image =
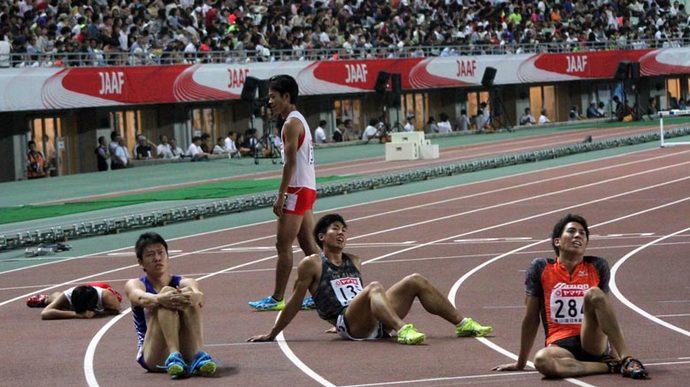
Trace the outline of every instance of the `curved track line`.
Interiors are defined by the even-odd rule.
[[[531,185],[580,175],[614,168],[637,164],[679,155],[690,152],[690,151],[682,151],[619,164],[602,167],[560,176],[530,183],[519,184],[504,188],[485,192],[490,193],[499,192],[515,188],[520,188]],[[433,192],[440,192],[446,190],[494,181],[507,178],[506,176],[503,176],[494,178],[473,182],[449,186],[426,191],[402,195],[389,198],[380,199],[368,202],[367,204],[373,204],[393,200],[421,195]],[[94,255],[102,255],[111,252],[119,251],[132,248],[130,246],[88,254],[71,258],[18,268],[0,272],[0,275],[43,266],[79,259],[87,258]],[[273,222],[275,220],[269,220],[255,223],[199,233],[169,239],[168,241],[178,240],[206,235],[215,233],[219,233],[252,226]],[[480,194],[472,194],[430,203],[426,203],[408,208],[409,209],[421,208],[427,206],[431,206],[442,203],[474,197]],[[595,160],[589,160],[571,164],[568,165],[578,165],[616,158],[636,153],[649,152],[649,150],[642,150],[625,154],[606,157]],[[549,171],[564,167],[562,166],[555,166],[536,171],[530,171],[512,175],[508,177],[522,176]],[[400,209],[381,213],[374,215],[365,216],[350,220],[350,222],[403,211],[406,209]],[[327,210],[330,211],[358,206],[361,204],[353,204],[353,205],[337,207]],[[256,241],[273,237],[272,235],[252,240]]]
[[[626,195],[651,189],[689,179],[689,177],[682,178],[657,184],[650,186],[610,196],[571,206],[550,211],[524,218],[468,232],[449,237],[444,238],[434,241],[421,244],[377,257],[363,262],[363,264],[371,263],[384,258],[404,252],[430,245],[434,243],[440,242],[497,228],[535,218],[563,211],[564,209],[573,208],[584,205],[599,202]],[[562,193],[583,188],[594,185],[601,184],[625,178],[626,177],[620,177],[609,179],[586,185],[571,188],[559,191],[555,191],[548,194],[532,197],[498,205],[470,211],[466,213],[476,212],[481,210],[513,204],[516,202],[531,200],[540,197]],[[286,341],[283,341],[284,345],[280,345],[281,350],[289,360],[291,360],[296,367],[301,370],[307,375],[313,378],[315,376],[325,380],[307,366],[300,360],[294,356],[294,354],[289,348]],[[640,174],[653,172],[659,170],[665,169],[690,163],[689,161],[682,163],[637,173],[629,175],[627,177],[635,176]],[[85,374],[89,368],[93,371],[93,354],[89,354],[91,356],[88,360],[85,356],[84,365]],[[207,278],[233,270],[237,267],[232,267],[200,278],[198,280]],[[354,239],[366,236],[381,233],[377,232],[350,238]],[[263,258],[260,260],[267,260],[276,256]],[[423,222],[417,222],[420,224],[429,223],[428,220]],[[396,230],[403,227],[397,227],[389,230]],[[243,267],[252,263],[249,263],[238,266]],[[313,379],[320,383],[322,382],[319,379]],[[98,342],[96,341],[94,348],[97,346]],[[437,218],[438,220],[449,217]],[[407,227],[414,226],[409,224]],[[97,386],[97,383],[91,386]],[[107,329],[104,329],[104,334]],[[95,379],[95,375],[92,377]],[[102,335],[101,333],[99,340]]]
[[[448,299],[456,307],[456,302],[457,294],[461,285],[470,277],[483,268],[507,256],[514,254],[531,247],[550,241],[550,238],[548,238],[512,250],[482,263],[469,271],[454,283],[449,292]],[[690,200],[690,196],[686,198],[626,215],[590,226],[590,229],[599,227],[660,209]],[[476,338],[481,343],[498,352],[514,360],[517,360],[517,355],[498,345],[485,338]],[[573,384],[583,385],[581,381],[571,378],[565,379]],[[564,207],[562,210],[572,209],[578,206]],[[690,228],[680,231],[671,235],[679,234],[690,229]],[[533,363],[528,361],[528,366],[534,368]],[[591,202],[581,204],[584,205],[591,204]],[[615,285],[615,280],[610,285]],[[612,278],[615,278],[613,274],[612,269]],[[524,219],[526,220],[532,217]]]
[[[632,256],[642,250],[659,242],[690,230],[690,227],[662,237],[641,246],[627,254],[615,263],[611,270],[610,288],[612,292],[623,304],[637,313],[655,323],[682,334],[686,336],[690,337],[690,332],[660,319],[647,312],[628,300],[619,290],[616,283],[616,275],[619,268]]]

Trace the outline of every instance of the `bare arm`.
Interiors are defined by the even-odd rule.
[[[527,295],[525,303],[526,305],[526,309],[522,324],[521,333],[520,350],[517,362],[500,365],[493,368],[493,370],[500,371],[515,371],[522,370],[526,367],[527,360],[532,348],[540,322],[540,303],[539,298]]]
[[[180,310],[192,303],[192,295],[188,290],[185,294],[181,289],[174,289],[161,292],[157,294],[147,293],[143,283],[137,279],[130,279],[125,286],[125,293],[130,302],[133,307],[139,306],[147,309],[151,309],[161,307],[169,309]],[[189,279],[184,279],[182,284]]]
[[[299,136],[304,130],[303,126],[299,120],[295,118],[290,118],[285,123],[283,127],[284,139],[284,164],[282,172],[281,182],[276,199],[273,206],[273,210],[276,215],[280,217],[283,213],[283,208],[285,201],[285,194],[287,191],[289,183],[295,173]]]
[[[256,342],[273,341],[280,332],[287,327],[300,310],[303,300],[315,279],[315,275],[320,266],[314,264],[313,255],[303,259],[298,266],[298,276],[291,296],[270,332],[267,334],[250,337],[247,341]]]
[[[80,315],[72,310],[68,300],[64,293],[60,293],[60,296],[56,298],[48,305],[42,310],[41,315],[42,320],[68,319],[79,318],[89,318],[93,316],[93,312],[91,312],[89,317],[86,312]]]

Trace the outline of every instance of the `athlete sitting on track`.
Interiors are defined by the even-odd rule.
[[[115,314],[119,313],[122,296],[107,283],[103,282],[93,282],[70,288],[63,292],[58,292],[48,295],[41,294],[32,296],[27,300],[27,306],[32,307],[44,307],[41,313],[41,319],[46,320],[80,318],[91,318],[98,315]]]
[[[545,376],[551,378],[577,377],[593,374],[620,373],[625,377],[640,379],[647,377],[647,372],[640,361],[631,357],[607,294],[610,275],[608,263],[602,258],[584,255],[589,239],[589,232],[586,220],[580,216],[569,214],[555,224],[552,235],[552,246],[556,254],[556,259],[536,258],[527,269],[526,280],[526,311],[522,324],[520,350],[517,362],[497,366],[493,370],[504,371],[514,371],[524,369],[536,335],[541,316],[546,334],[546,347],[536,353],[534,363],[537,370]]]
[[[408,313],[415,299],[419,299],[422,305],[428,312],[439,316],[456,325],[455,330],[457,336],[483,336],[492,332],[492,327],[483,326],[469,318],[462,318],[459,311],[421,274],[413,274],[406,277],[387,290],[378,282],[372,282],[364,288],[361,273],[361,260],[358,256],[343,253],[347,240],[347,225],[341,215],[331,214],[321,218],[316,225],[313,233],[316,241],[324,252],[306,257],[298,265],[298,276],[291,297],[269,334],[252,336],[248,341],[272,341],[290,322],[298,312],[308,289],[311,294],[320,317],[332,324],[339,335],[346,339],[358,341],[388,337],[390,330],[396,330],[398,344],[419,344],[425,339],[425,335],[417,331],[412,324],[406,324],[402,320]]]
[[[204,295],[201,291],[196,280],[171,274],[167,242],[157,233],[144,233],[138,239],[135,246],[138,262],[145,274],[138,278],[129,280],[125,286],[126,294],[132,305],[132,311],[138,339],[137,361],[142,367],[151,372],[158,372],[164,369],[174,379],[191,375],[212,376],[217,368],[215,361],[205,352],[201,350],[203,346],[201,310],[204,303]]]

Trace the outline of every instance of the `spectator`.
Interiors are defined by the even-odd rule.
[[[32,179],[43,178],[47,176],[47,163],[42,153],[36,150],[36,142],[32,140],[27,143],[28,148],[27,159],[27,178]]]
[[[110,159],[110,155],[108,151],[108,147],[106,144],[106,140],[104,136],[100,136],[98,139],[98,145],[95,150],[97,161],[97,167],[98,171],[107,171],[109,168],[108,160]]]
[[[129,162],[131,157],[128,149],[122,136],[117,135],[116,138],[117,143],[114,149],[114,153],[111,153],[111,170],[123,169],[129,166]]]
[[[365,129],[363,132],[362,136],[362,140],[366,143],[367,143],[373,138],[379,138],[381,133],[377,130],[376,125],[378,124],[378,120],[374,118],[370,119],[369,124]]]
[[[527,106],[524,110],[524,114],[520,117],[519,124],[523,126],[530,126],[536,124],[536,120],[534,118],[531,114],[531,109]]]
[[[542,109],[541,114],[538,121],[540,125],[546,124],[551,122],[549,118],[547,116],[547,111],[544,107],[544,109]]]
[[[333,142],[342,142],[343,140],[343,135],[344,127],[343,123],[339,120],[336,120],[336,127],[334,128],[332,136]]]
[[[602,115],[597,109],[596,104],[593,100],[589,105],[586,111],[586,117],[589,118],[599,118],[603,117],[603,113]]]
[[[448,133],[452,132],[452,127],[447,114],[443,112],[441,112],[439,117],[439,121],[437,125],[438,127],[438,132],[441,133]]]
[[[570,110],[569,113],[569,121],[574,121],[581,120],[582,118],[582,116],[580,114],[576,105],[572,105]]]
[[[466,109],[462,109],[461,112],[460,116],[458,118],[458,123],[457,127],[459,132],[466,132],[469,130],[470,122]]]
[[[203,151],[201,146],[202,142],[201,136],[194,136],[190,145],[187,151],[186,156],[190,157],[192,161],[207,161],[209,154]]]
[[[200,146],[202,151],[207,154],[210,154],[212,149],[210,145],[209,144],[209,139],[211,138],[210,134],[203,132],[200,137],[201,141]]]
[[[344,122],[345,131],[344,132],[345,135],[344,138],[345,141],[353,141],[359,138],[357,132],[354,128],[352,124],[352,120],[348,119],[347,118]]]
[[[327,138],[324,130],[326,125],[327,125],[327,121],[323,120],[320,120],[319,125],[315,130],[314,133],[314,142],[317,144],[323,144],[327,142]]]
[[[217,140],[216,144],[214,145],[212,153],[215,155],[221,155],[228,154],[228,153],[225,149],[224,144],[225,146],[225,142],[223,137],[218,137]]]
[[[432,133],[438,133],[439,131],[438,125],[437,125],[433,116],[430,116],[427,122],[426,128],[425,132],[429,134]]]
[[[178,146],[177,145],[176,140],[175,138],[171,138],[169,142],[170,142],[170,150],[172,155],[171,159],[179,159],[185,156],[183,150]]]
[[[406,123],[402,129],[406,132],[411,132],[415,130],[414,123],[415,116],[413,113],[409,113],[406,117]]]
[[[224,141],[224,150],[231,156],[237,155],[239,151],[238,152],[236,140],[237,140],[237,133],[234,131],[229,131],[227,136]]]
[[[475,121],[476,121],[476,126],[477,132],[483,132],[486,130],[490,130],[490,115],[487,106],[487,102],[481,102],[477,114]]]
[[[137,145],[134,150],[135,158],[138,160],[148,160],[153,158],[153,149],[156,145],[150,142],[149,142],[145,135],[139,135],[138,138]]]
[[[157,157],[165,159],[173,159],[173,155],[171,146],[166,135],[160,135],[159,139],[160,143],[156,148]]]

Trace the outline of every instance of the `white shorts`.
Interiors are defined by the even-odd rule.
[[[350,335],[348,326],[343,313],[341,313],[337,319],[336,326],[336,330],[339,335],[343,338],[349,340],[356,341],[375,340],[383,338],[388,336],[384,329],[383,324],[379,322],[370,333],[369,335],[363,338],[355,338]]]

